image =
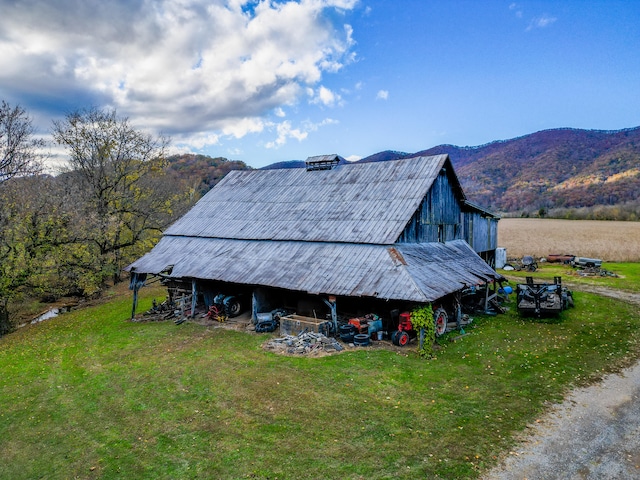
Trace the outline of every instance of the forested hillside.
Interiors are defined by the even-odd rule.
[[[231,160],[221,157],[212,158],[208,156],[196,154],[182,154],[168,157],[167,162],[167,169],[172,172],[178,175],[185,181],[201,196],[208,191],[228,173],[232,170],[244,170],[251,169],[244,162]]]
[[[364,158],[361,162],[380,161],[418,155],[449,154],[468,198],[475,203],[496,211],[528,214],[541,211],[554,211],[569,216],[582,208],[608,215],[623,215],[622,210],[636,211],[640,200],[640,127],[616,131],[607,131],[564,129],[547,130],[509,140],[499,141],[476,147],[461,147],[450,145],[442,145],[411,154],[398,152],[383,152]]]
[[[547,130],[517,138],[474,147],[442,145],[413,153],[393,151],[383,151],[364,158],[358,162],[372,162],[392,160],[420,155],[449,154],[468,198],[479,205],[504,214],[523,215],[553,214],[557,216],[608,219],[637,220],[640,203],[640,127],[617,131],[606,131],[567,129]],[[183,176],[202,195],[231,170],[251,168],[243,162],[191,154],[169,157],[169,168]],[[268,165],[266,169],[304,167],[304,161],[292,160]]]

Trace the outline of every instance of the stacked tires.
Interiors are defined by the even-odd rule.
[[[349,344],[352,343],[356,346],[366,346],[370,345],[370,338],[368,334],[357,333],[357,330],[355,326],[351,324],[348,324],[339,326],[339,334],[342,341]]]
[[[354,345],[359,346],[368,346],[370,343],[370,338],[368,334],[355,334],[353,340]]]
[[[346,343],[354,343],[354,337],[356,333],[356,329],[354,325],[349,324],[339,326],[339,334],[342,341]]]

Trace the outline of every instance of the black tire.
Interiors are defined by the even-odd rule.
[[[399,345],[397,342],[397,337],[399,333],[398,329],[391,334],[391,340],[393,344],[398,346]]]
[[[225,308],[227,314],[229,318],[237,317],[242,311],[242,305],[237,297],[231,296],[227,296],[223,301]]]
[[[353,340],[354,345],[359,346],[368,346],[370,343],[370,338],[368,334],[355,334]]]
[[[270,333],[276,330],[277,325],[275,320],[269,320],[271,321],[266,321],[258,323],[255,328],[256,333]]]
[[[397,345],[402,347],[407,345],[409,343],[410,339],[409,334],[405,331],[400,331],[402,332],[398,332],[397,339]]]
[[[439,337],[445,333],[446,331],[448,320],[448,315],[444,308],[438,307],[434,313],[435,335],[437,337]]]
[[[342,335],[352,335],[354,334],[356,329],[354,325],[352,324],[347,324],[343,325],[339,325],[339,334]]]
[[[345,343],[353,343],[356,330],[355,326],[351,324],[345,324],[339,326],[339,335],[341,340]]]
[[[353,343],[354,341],[354,335],[352,334],[340,334],[340,339],[345,343]]]

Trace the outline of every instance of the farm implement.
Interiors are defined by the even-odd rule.
[[[516,289],[517,297],[517,308],[520,313],[526,315],[531,315],[539,317],[544,316],[557,315],[564,310],[574,305],[572,293],[567,288],[562,286],[561,277],[555,276],[553,284],[545,283],[534,283],[532,277],[526,277],[526,284],[518,284]]]

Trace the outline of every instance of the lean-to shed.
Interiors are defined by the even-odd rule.
[[[308,158],[306,168],[268,170],[232,171],[186,214],[165,231],[163,238],[152,250],[128,267],[133,275],[166,273],[168,278],[192,281],[196,292],[198,282],[215,281],[235,286],[268,287],[312,294],[348,297],[362,297],[427,303],[467,287],[491,282],[501,277],[479,255],[491,262],[497,242],[497,217],[468,202],[447,154],[374,163],[346,164],[336,155]]]

